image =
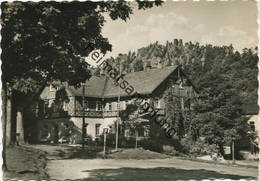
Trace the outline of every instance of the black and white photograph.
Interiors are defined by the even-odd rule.
[[[258,180],[259,172],[259,121],[258,90],[258,20],[258,0],[196,1],[126,0],[110,1],[18,1],[1,1],[1,75],[1,149],[2,155],[0,162],[2,169],[0,180],[42,180],[103,181],[163,181],[186,180]]]

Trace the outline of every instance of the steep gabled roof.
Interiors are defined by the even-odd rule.
[[[166,78],[177,69],[178,66],[169,66],[164,68],[158,69],[152,69],[144,71],[136,72],[129,73],[125,75],[123,79],[128,82],[128,85],[130,85],[134,88],[134,92],[138,92],[138,93],[143,95],[147,94],[151,94]],[[116,86],[112,78],[107,78],[104,76],[92,76],[86,83],[85,95],[86,97],[105,98],[113,98],[118,96],[118,95],[120,91],[120,96],[128,96],[124,89],[123,89],[118,86]],[[72,94],[76,96],[82,96],[82,87],[76,89],[73,87],[68,87]]]
[[[85,95],[85,96],[89,97],[102,98],[103,91],[105,83],[105,77],[103,76],[92,76],[87,82],[86,80]],[[81,96],[83,95],[82,88],[83,87],[77,88],[72,87],[74,86],[69,86],[68,88],[71,93],[76,96]]]
[[[152,69],[144,71],[136,72],[129,73],[124,76],[124,80],[128,82],[134,89],[134,92],[137,92],[142,95],[149,94],[150,94],[168,77],[172,72],[176,70],[177,66],[170,66],[160,69]],[[119,88],[118,86],[114,86],[113,80],[112,82],[110,78],[110,81],[108,82],[104,97],[107,98],[113,97],[117,97],[120,89],[120,95],[123,96],[128,96],[124,89]]]

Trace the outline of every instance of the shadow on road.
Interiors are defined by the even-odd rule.
[[[44,144],[39,145],[35,144],[37,145],[32,145],[30,146],[34,148],[40,150],[46,153],[47,157],[48,160],[52,160],[69,159],[86,159],[101,158],[102,156],[102,152],[103,148],[102,147],[94,146],[86,146],[83,150],[81,146],[60,145],[42,145]]]
[[[89,173],[89,177],[86,179],[81,179],[84,180],[88,181],[101,180],[110,180],[117,181],[121,180],[128,181],[159,181],[180,180],[189,180],[216,179],[230,179],[234,180],[245,179],[257,179],[255,178],[244,176],[240,176],[228,174],[223,174],[213,171],[208,171],[203,169],[197,170],[188,170],[172,168],[159,167],[157,168],[130,168],[108,169],[100,169],[84,171]]]

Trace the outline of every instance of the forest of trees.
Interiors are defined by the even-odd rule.
[[[108,59],[116,65],[120,62],[122,70],[126,72],[133,72],[140,71],[152,68],[159,68],[174,65],[180,65],[198,90],[198,97],[194,103],[194,110],[185,113],[181,113],[175,110],[176,106],[171,106],[178,102],[170,95],[166,96],[168,107],[168,113],[171,118],[171,123],[175,128],[179,137],[185,133],[188,135],[190,141],[195,141],[200,137],[204,137],[207,144],[212,145],[216,145],[218,149],[218,153],[223,154],[223,146],[230,144],[233,140],[237,143],[242,139],[248,138],[247,134],[249,129],[247,122],[247,118],[242,115],[253,114],[257,114],[258,110],[257,100],[258,98],[257,94],[258,84],[257,78],[258,72],[257,64],[258,60],[257,52],[257,48],[245,48],[241,52],[234,50],[233,45],[225,46],[201,45],[197,43],[188,42],[183,44],[182,40],[174,39],[173,43],[166,41],[166,45],[162,45],[157,42],[143,48],[138,49],[137,52],[130,52],[127,54],[120,54],[115,58]],[[177,113],[172,116],[174,112]]]
[[[257,111],[257,92],[258,84],[257,77],[258,71],[257,64],[258,60],[257,51],[258,51],[257,47],[253,48],[245,48],[240,52],[235,50],[232,45],[226,46],[201,45],[197,43],[188,42],[184,44],[182,40],[174,39],[173,43],[166,41],[166,45],[162,45],[157,42],[149,45],[149,46],[138,49],[137,52],[130,52],[127,54],[120,54],[115,58],[108,59],[116,65],[120,62],[122,71],[131,72],[141,71],[150,68],[159,68],[172,65],[181,65],[185,72],[200,91],[204,90],[206,88],[212,88],[213,84],[216,84],[212,80],[221,82],[222,80],[226,80],[223,83],[234,87],[236,94],[241,100],[244,113],[249,113]]]

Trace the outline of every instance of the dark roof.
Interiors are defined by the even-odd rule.
[[[92,76],[87,82],[86,80],[85,95],[88,97],[98,97],[102,98],[102,92],[104,88],[105,82],[105,77],[103,76]],[[82,87],[78,88],[74,88],[73,86],[69,86],[68,88],[71,93],[76,96],[82,96],[83,94],[83,92]]]
[[[176,70],[178,66],[169,66],[164,68],[158,69],[152,69],[144,71],[136,72],[129,73],[125,75],[123,79],[129,83],[128,85],[130,85],[134,88],[134,92],[138,92],[138,93],[143,95],[147,94],[151,94],[166,78]],[[105,76],[94,76],[94,75],[87,81],[86,82],[86,86],[85,93],[86,97],[107,98],[113,98],[118,96],[119,90],[120,92],[120,96],[128,96],[124,89],[120,88],[120,87],[115,85],[112,78],[108,78]],[[76,89],[72,87],[67,88],[76,96],[82,96],[82,87]]]
[[[134,88],[134,92],[138,92],[138,93],[143,95],[147,94],[151,94],[170,74],[176,70],[177,66],[171,66],[160,69],[152,69],[144,71],[136,72],[129,73],[124,76],[124,80],[125,80]],[[120,88],[120,95],[123,96],[127,96],[127,93],[122,89],[117,86],[114,86],[114,85],[113,81],[108,81],[108,82],[105,93],[105,97],[116,97],[118,94]]]

